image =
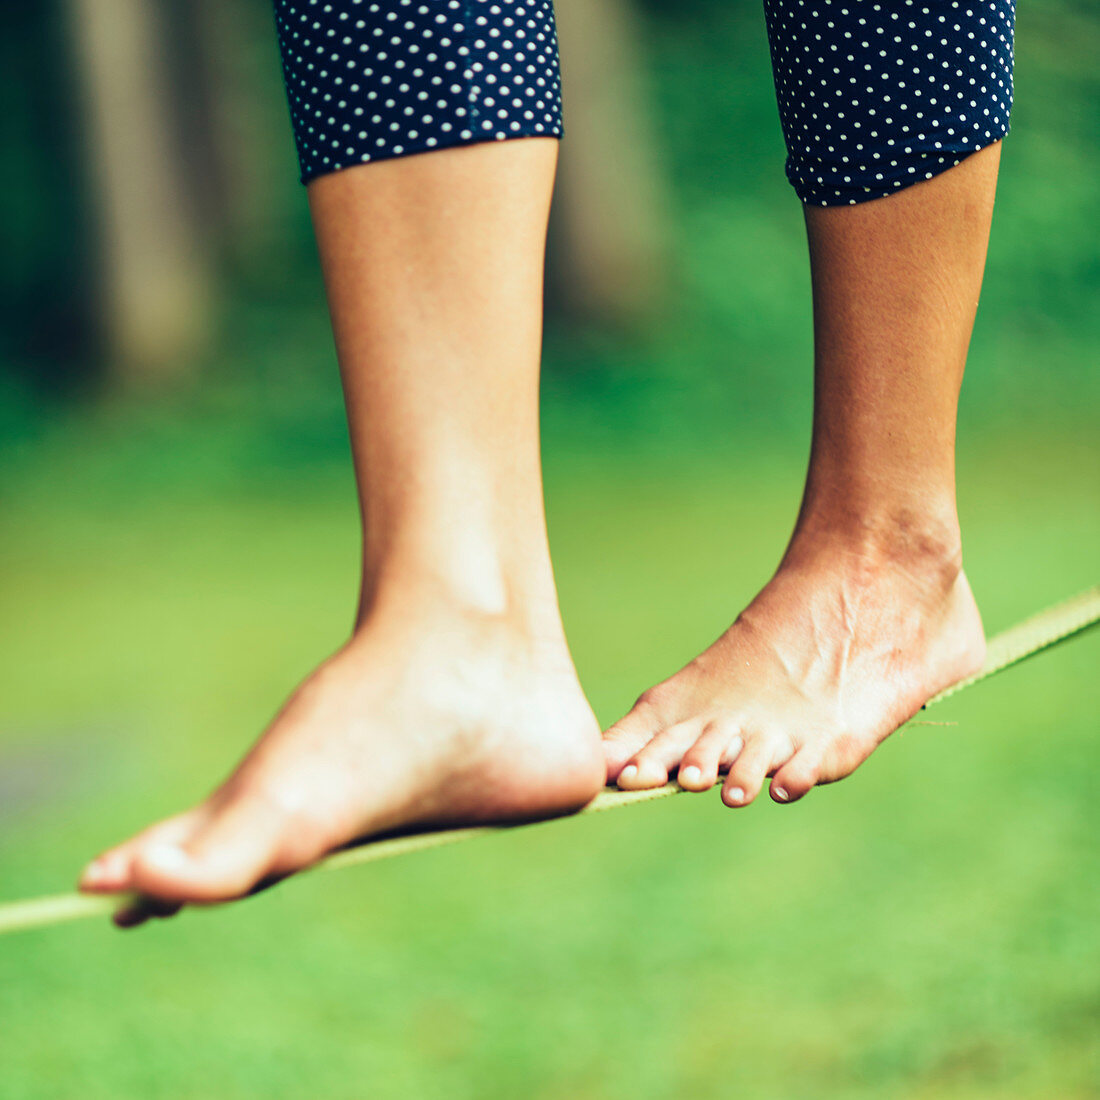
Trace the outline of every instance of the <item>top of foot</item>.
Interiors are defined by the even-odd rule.
[[[779,572],[724,635],[682,670],[644,694],[631,711],[604,734],[608,773],[624,790],[662,786],[675,773],[684,789],[710,789],[724,770],[723,800],[732,807],[750,804],[770,775],[773,799],[792,803],[816,785],[848,776],[886,737],[936,694],[979,669],[985,656],[984,637],[979,614],[964,573],[948,561],[931,563],[926,571],[890,562],[868,563],[865,557],[822,546],[820,551],[788,556]]]

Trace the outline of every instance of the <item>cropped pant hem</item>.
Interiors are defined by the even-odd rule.
[[[834,165],[795,163],[789,157],[786,168],[787,179],[804,205],[833,206],[855,205],[887,197],[900,192],[913,185],[933,179],[959,165],[976,153],[995,144],[1008,135],[1009,130],[1007,126],[1003,131],[986,135],[972,145],[913,158],[910,162],[900,164],[877,178],[874,186],[859,186],[845,179],[843,174]],[[818,182],[821,177],[830,178],[830,185],[826,186]]]
[[[480,134],[472,131],[462,132],[443,138],[430,138],[407,142],[401,146],[390,146],[374,154],[367,153],[354,155],[343,161],[334,161],[327,165],[314,167],[300,172],[299,181],[305,185],[322,176],[359,165],[403,158],[425,153],[485,144],[498,143],[526,138],[548,138],[560,140],[564,130],[560,127],[545,127],[541,130],[531,129],[505,133]]]

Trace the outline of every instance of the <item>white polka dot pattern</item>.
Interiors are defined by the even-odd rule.
[[[302,182],[353,165],[455,145],[525,136],[561,136],[561,90],[552,0],[275,0],[275,18]]]
[[[764,0],[778,104],[788,151],[787,176],[803,202],[821,205],[851,204],[883,197],[905,186],[935,176],[1008,132],[1012,99],[1014,0]]]

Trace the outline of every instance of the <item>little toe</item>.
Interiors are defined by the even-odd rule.
[[[640,750],[620,773],[620,787],[625,780],[631,789],[659,786],[668,782],[670,770],[678,766],[685,753],[699,737],[703,723],[703,719],[695,718],[668,727],[660,732]],[[635,769],[628,773],[629,768]]]
[[[616,781],[627,764],[662,729],[659,717],[645,701],[639,700],[628,714],[606,730],[602,735],[608,782]]]
[[[807,747],[801,749],[774,773],[770,789],[770,794],[774,801],[785,804],[795,802],[803,797],[818,783],[820,760],[820,753],[811,748]]]
[[[876,742],[845,732],[833,734],[827,738],[822,752],[818,779],[819,783],[835,782],[851,774],[871,753]]]
[[[722,790],[723,801],[730,807],[738,807],[750,804],[756,797],[770,771],[786,762],[793,753],[793,748],[788,739],[762,734],[751,734],[745,738],[744,748],[731,765]]]
[[[165,901],[215,902],[243,896],[272,869],[283,842],[287,821],[286,814],[266,799],[250,795],[239,795],[226,802],[185,844],[153,843],[142,849],[134,858],[134,882],[140,892]]]
[[[681,786],[692,791],[707,791],[717,782],[719,769],[724,762],[729,765],[741,751],[744,743],[738,724],[722,719],[708,721],[697,741],[684,753],[677,780]]]

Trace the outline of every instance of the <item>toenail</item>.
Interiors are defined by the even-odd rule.
[[[679,778],[682,784],[685,779],[688,783],[697,784],[701,782],[702,775],[700,767],[692,765],[681,770]]]
[[[105,868],[102,862],[97,860],[89,864],[82,873],[81,880],[84,885],[94,886],[102,883],[106,878]]]
[[[733,787],[728,792],[728,798],[733,801],[738,802],[744,801],[745,793],[743,789],[739,787]]]
[[[638,766],[631,764],[623,768],[618,779],[629,781],[635,779],[638,774]]]
[[[783,787],[777,787],[774,791],[774,797],[778,800],[784,802],[789,801],[789,794]]]

